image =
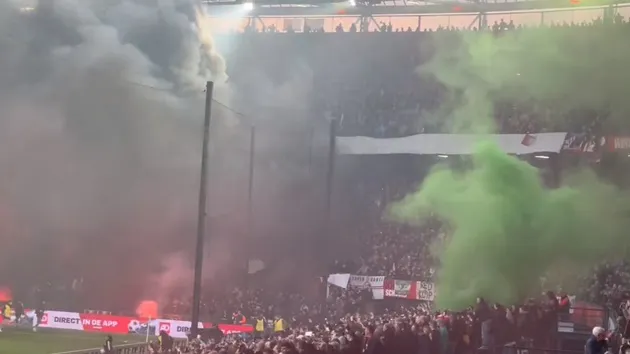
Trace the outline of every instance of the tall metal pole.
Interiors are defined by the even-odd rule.
[[[254,176],[255,154],[255,146],[256,128],[253,124],[251,128],[250,139],[250,149],[249,164],[248,199],[248,213],[247,217],[248,227],[248,239],[251,243],[253,236],[253,217],[253,196]],[[246,276],[248,275],[250,255],[248,251],[247,255],[245,272]],[[245,247],[249,250],[249,244]]]
[[[313,150],[314,129],[314,128],[313,124],[309,127],[308,136],[308,171],[309,175],[311,174],[312,170]]]
[[[334,179],[335,162],[336,154],[336,144],[337,124],[336,120],[333,119],[330,124],[329,149],[328,164],[327,169],[326,192],[326,218],[325,222],[329,232],[331,232],[332,212],[331,214],[332,204],[332,199]]]
[[[206,214],[207,182],[208,148],[210,131],[211,113],[211,108],[213,93],[213,82],[208,81],[206,85],[206,97],[203,136],[202,145],[199,196],[197,227],[197,236],[195,250],[195,264],[194,273],[193,296],[191,327],[191,333],[194,338],[198,333],[198,325],[200,313],[201,289],[204,245]]]

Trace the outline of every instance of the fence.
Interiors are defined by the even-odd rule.
[[[584,354],[584,350],[570,350],[547,348],[539,348],[527,346],[518,345],[514,344],[508,344],[504,346],[500,346],[492,348],[484,349],[486,348],[480,348],[477,350],[477,354]]]
[[[145,342],[137,343],[115,346],[114,353],[119,354],[143,354],[150,353],[149,347],[149,343]],[[53,354],[101,354],[101,348],[91,348],[88,349],[55,353]],[[186,340],[175,340],[174,347],[177,347],[186,343]]]
[[[340,25],[347,31],[353,23],[358,26],[360,15],[339,15],[323,14],[318,16],[286,16],[234,17],[211,17],[209,25],[214,33],[225,34],[244,31],[246,27],[253,26],[259,31],[273,26],[283,33],[289,27],[297,32],[301,31],[305,24],[313,28],[323,28],[326,32],[335,33],[336,27]],[[485,13],[487,25],[503,20],[507,22],[512,21],[516,26],[520,25],[530,27],[534,26],[570,23],[580,24],[584,22],[588,23],[606,17],[606,13],[610,10],[610,6],[580,6],[576,7],[530,10],[490,11]],[[439,28],[448,28],[465,29],[478,26],[479,13],[460,13],[446,13],[374,15],[369,23],[368,31],[372,32],[377,31],[381,23],[392,24],[393,28],[428,30],[435,30]],[[630,18],[630,4],[619,4],[614,7],[616,13],[625,18]]]
[[[598,326],[608,328],[609,326],[609,320],[611,315],[608,310],[600,307],[590,306],[584,303],[573,307],[572,306],[568,313],[560,313],[558,316],[558,332],[565,333],[586,333],[590,334],[593,327]]]

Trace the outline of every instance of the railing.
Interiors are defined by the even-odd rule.
[[[507,344],[504,346],[499,346],[492,348],[480,348],[477,350],[477,354],[584,354],[584,351],[558,349],[552,348],[540,348],[520,345],[512,344]]]
[[[114,353],[119,354],[143,354],[150,353],[149,347],[149,343],[145,342],[140,343],[127,344],[116,346],[114,348]],[[71,351],[55,353],[53,354],[101,354],[101,348],[91,348],[87,349]],[[186,340],[174,340],[174,347],[182,345],[186,343]]]
[[[214,34],[223,34],[244,31],[246,27],[253,26],[259,31],[272,26],[283,32],[289,27],[299,33],[305,24],[313,28],[323,28],[326,32],[333,33],[339,24],[347,31],[353,23],[359,27],[360,15],[327,14],[325,15],[299,16],[284,16],[232,17],[210,16],[209,26]],[[608,6],[581,6],[577,7],[530,10],[485,11],[486,23],[491,26],[495,21],[499,22],[503,20],[507,22],[512,21],[517,26],[521,25],[530,27],[543,25],[590,22],[606,17],[606,12],[611,8]],[[368,32],[376,32],[382,23],[391,23],[394,28],[429,30],[435,30],[441,27],[446,28],[466,29],[476,27],[480,13],[465,13],[456,12],[450,13],[379,15],[372,16],[372,20],[368,24]],[[630,17],[630,4],[620,4],[614,7],[616,13],[626,18]]]
[[[606,309],[593,307],[576,306],[571,308],[569,313],[558,313],[558,331],[564,333],[586,333],[590,334],[592,328],[596,326],[607,328],[609,320],[610,314]]]

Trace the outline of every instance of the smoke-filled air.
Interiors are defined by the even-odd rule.
[[[55,282],[70,274],[77,279],[85,276],[86,286],[101,286],[100,294],[112,304],[120,300],[115,296],[140,297],[143,285],[135,285],[140,276],[160,269],[158,254],[189,246],[186,242],[177,243],[175,235],[185,232],[189,213],[194,216],[195,185],[199,184],[194,169],[201,134],[197,124],[203,116],[203,89],[206,80],[224,75],[224,67],[196,30],[193,6],[176,8],[174,2],[162,1],[158,7],[142,1],[43,1],[33,10],[23,1],[1,1],[0,7],[0,165],[2,184],[0,195],[2,226],[2,278],[19,288],[21,282]],[[106,291],[107,283],[125,287],[125,293],[115,294]]]
[[[391,205],[390,214],[395,220],[415,224],[437,217],[445,222],[449,231],[436,250],[440,265],[437,280],[437,305],[442,308],[463,308],[473,303],[477,296],[504,304],[514,304],[534,295],[541,287],[541,279],[548,277],[557,269],[572,268],[571,277],[604,260],[613,260],[623,256],[630,242],[625,233],[629,226],[627,196],[616,188],[598,179],[593,172],[586,170],[563,173],[561,187],[554,189],[544,187],[537,169],[519,158],[505,154],[489,139],[481,138],[468,166],[455,168],[452,163],[444,162],[436,166],[414,193]],[[464,45],[447,46],[449,33],[442,33],[433,61],[417,69],[420,75],[433,77],[447,88],[450,99],[437,110],[428,114],[432,118],[447,119],[452,132],[492,133],[498,130],[493,121],[497,100],[555,106],[554,116],[543,117],[547,131],[560,131],[567,123],[564,118],[587,107],[606,112],[611,126],[622,122],[628,111],[627,84],[630,78],[621,61],[630,54],[630,43],[615,37],[621,34],[612,30],[608,39],[618,45],[604,49],[604,42],[591,39],[589,30],[583,30],[583,36],[566,36],[564,30],[543,28],[535,30],[464,35]],[[575,27],[569,31],[582,31]]]
[[[392,213],[401,220],[416,222],[433,213],[446,221],[451,232],[440,256],[441,266],[438,276],[438,306],[446,308],[463,308],[469,306],[479,296],[504,304],[511,304],[529,297],[539,288],[541,278],[555,266],[568,264],[580,268],[598,263],[605,259],[622,255],[629,243],[624,232],[629,225],[627,196],[613,187],[600,182],[591,174],[585,173],[574,177],[565,187],[549,190],[543,187],[537,169],[529,164],[502,152],[492,143],[484,142],[477,145],[471,169],[465,172],[456,172],[445,166],[437,166],[423,182],[418,192],[407,197],[393,207]]]
[[[242,122],[249,107],[241,105],[229,110],[237,98],[229,87],[226,61],[217,51],[202,12],[192,1],[161,0],[153,1],[48,0],[40,1],[0,1],[0,221],[0,280],[18,290],[36,284],[83,278],[95,306],[125,306],[146,296],[159,301],[163,288],[184,284],[188,287],[194,246],[205,86],[207,80],[215,81],[215,99],[224,105],[214,104],[212,128],[209,214],[215,218],[206,275],[210,276],[220,263],[231,258],[228,244],[239,243],[246,231],[244,225],[249,147],[249,122]],[[281,146],[286,141],[261,133],[257,143],[261,166],[256,184],[266,180],[265,149]],[[295,188],[289,183],[300,171],[285,172],[256,197],[262,203],[281,188]],[[274,211],[269,201],[265,217]],[[291,101],[298,106],[302,103],[295,97]]]

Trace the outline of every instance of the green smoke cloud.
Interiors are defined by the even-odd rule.
[[[436,166],[416,193],[410,195],[391,207],[391,214],[399,220],[412,223],[420,223],[431,213],[443,220],[452,231],[441,255],[441,267],[438,273],[437,305],[442,308],[462,308],[471,304],[475,297],[482,296],[493,301],[510,305],[527,297],[538,287],[541,276],[558,264],[580,267],[621,255],[628,244],[625,233],[629,225],[626,217],[628,210],[626,197],[614,187],[597,181],[594,175],[586,172],[573,176],[566,186],[548,191],[541,184],[539,174],[536,168],[499,150],[492,142],[480,143],[473,156],[471,169],[464,172],[453,171],[444,164]]]
[[[462,308],[470,305],[478,295],[505,304],[518,303],[539,289],[540,278],[557,267],[585,268],[604,260],[624,256],[630,241],[624,238],[629,225],[627,197],[617,189],[598,180],[593,173],[586,171],[565,176],[562,187],[550,190],[543,187],[536,168],[502,152],[491,142],[480,143],[472,159],[472,167],[465,171],[454,171],[446,163],[436,166],[416,192],[391,206],[390,215],[400,222],[421,223],[430,215],[440,217],[450,231],[441,251],[437,283],[437,305],[442,308]],[[419,69],[420,75],[431,75],[446,87],[448,94],[444,105],[429,116],[448,122],[449,131],[484,133],[494,132],[494,107],[498,100],[535,106],[549,131],[566,131],[566,120],[575,112],[586,108],[607,113],[609,129],[623,124],[625,115],[630,111],[627,86],[630,76],[625,64],[630,58],[630,41],[624,40],[624,27],[600,26],[595,28],[545,28],[503,33],[498,35],[475,33],[465,34],[437,33],[435,39],[436,54],[432,61]],[[550,115],[547,107],[554,107]]]
[[[630,102],[627,98],[630,75],[627,62],[630,57],[630,42],[625,39],[628,24],[622,25],[602,25],[593,27],[541,28],[502,32],[499,36],[489,33],[437,33],[431,47],[436,53],[431,61],[417,70],[422,76],[432,76],[445,86],[449,92],[445,105],[432,115],[436,119],[449,121],[449,130],[476,132],[492,130],[494,122],[490,118],[494,108],[494,102],[505,101],[538,107],[538,119],[545,119],[547,131],[565,131],[567,118],[575,119],[576,110],[586,108],[603,112],[608,118],[608,128],[612,131],[621,127],[627,127],[627,114],[630,110]]]

